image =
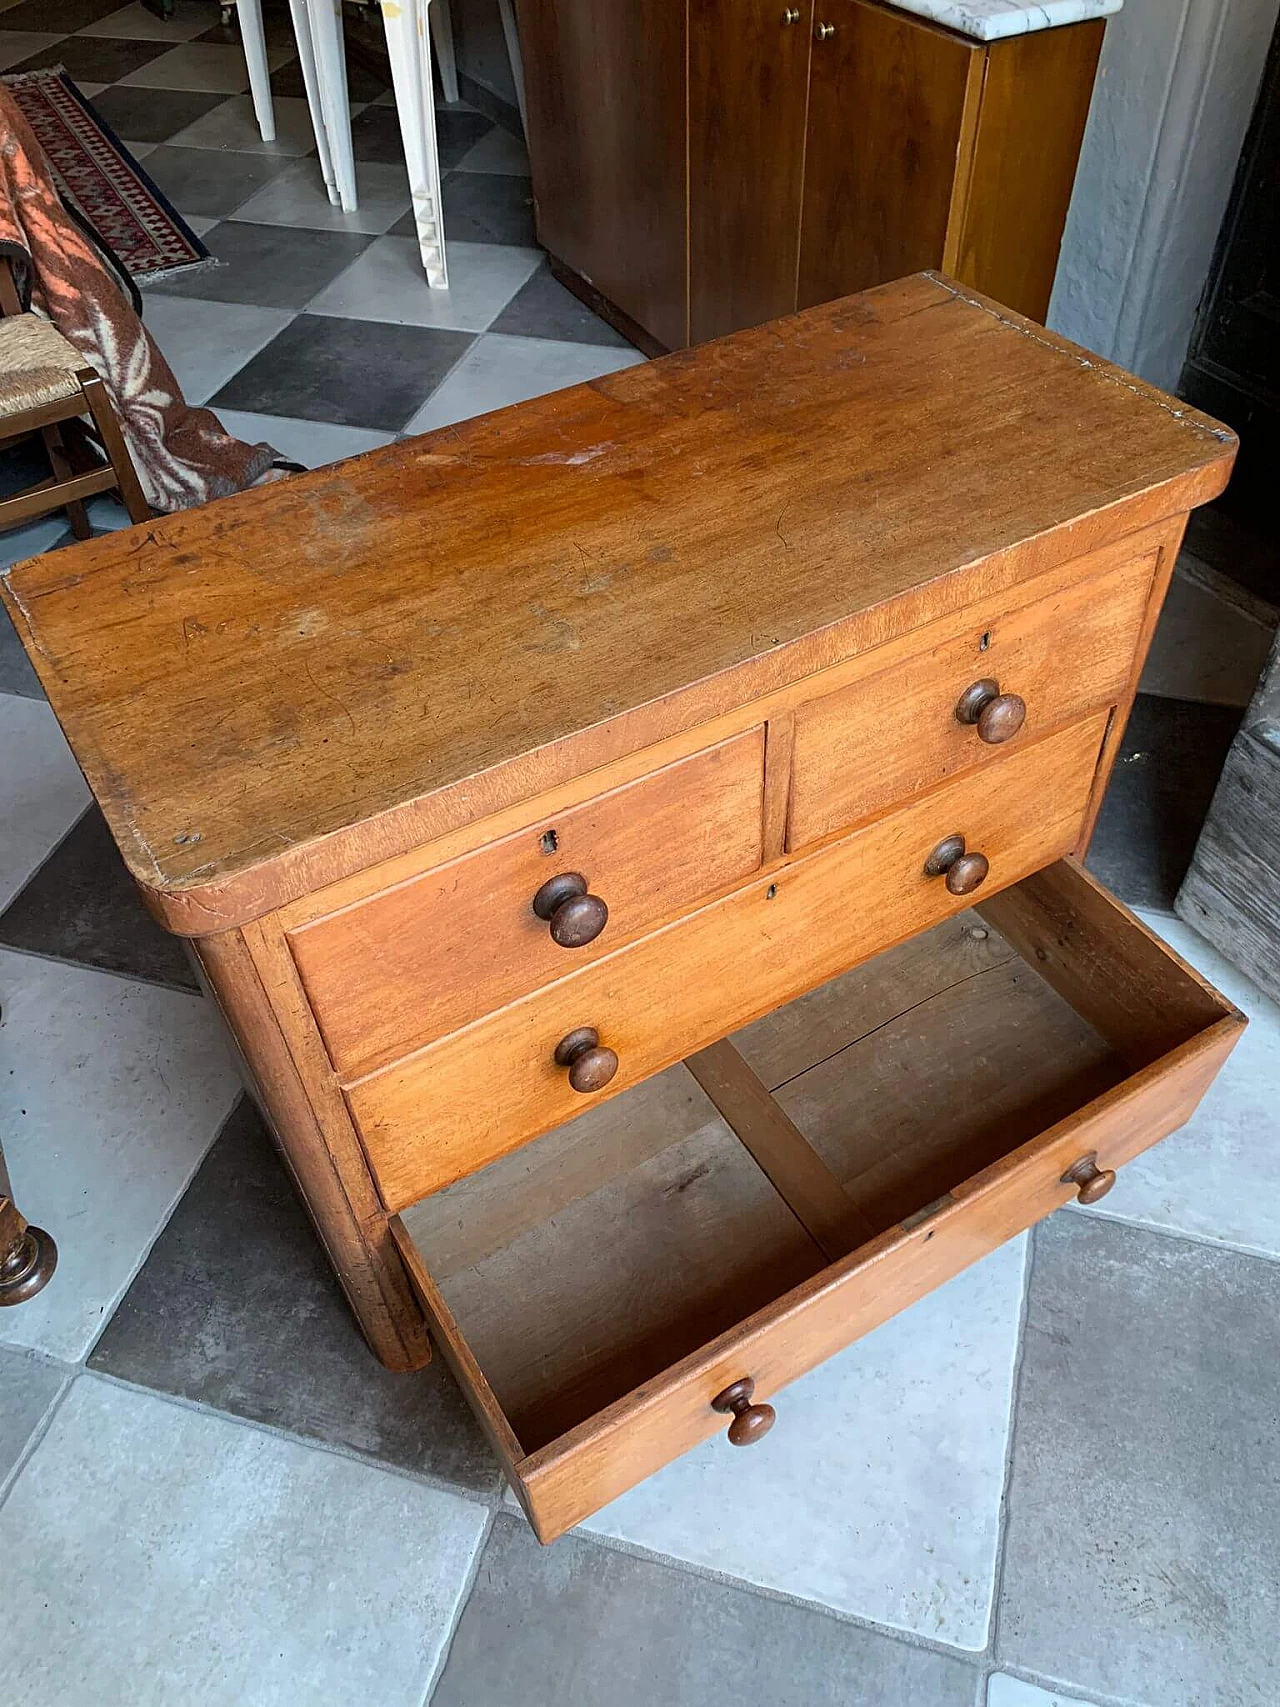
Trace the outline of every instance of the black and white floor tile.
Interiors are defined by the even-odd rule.
[[[732,1460],[717,1442],[695,1451],[545,1551],[503,1501],[496,1465],[447,1371],[390,1376],[367,1353],[180,949],[142,909],[13,632],[0,617],[0,1123],[22,1207],[59,1237],[63,1267],[40,1300],[0,1315],[0,1555],[7,1559],[0,1672],[16,1701],[47,1707],[131,1700],[199,1707],[379,1703],[381,1707],[590,1707],[641,1693],[658,1707],[710,1700],[737,1677],[754,1696],[800,1707],[1272,1707],[1280,1698],[1280,1636],[1270,1612],[1279,1579],[1280,1012],[1169,912],[1224,750],[1267,647],[1273,615],[1188,557],[1177,576],[1092,854],[1098,872],[1253,1016],[1251,1029],[1190,1126],[1132,1166],[1100,1212],[1073,1211],[1001,1251],[795,1386],[772,1450]],[[218,256],[219,266],[148,288],[145,316],[193,401],[210,403],[233,431],[314,466],[611,371],[641,358],[552,279],[534,240],[527,166],[518,138],[466,106],[440,113],[452,289],[430,293],[417,266],[395,115],[376,77],[352,71],[361,210],[336,213],[322,191],[286,13],[267,8],[280,141],[260,143],[235,35],[207,0],[178,0],[171,21],[114,0],[0,0],[0,69],[64,62]],[[4,561],[63,546],[69,530],[59,516],[0,537]],[[123,525],[118,505],[95,500],[95,527]]]

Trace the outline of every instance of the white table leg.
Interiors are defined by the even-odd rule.
[[[513,4],[513,0],[499,0],[499,10],[522,126],[527,138],[528,132],[522,55]]]
[[[265,39],[261,0],[237,0],[237,11],[243,50],[245,56],[253,105],[262,140],[268,142],[275,140],[276,130]]]
[[[307,10],[310,19],[321,105],[340,205],[344,211],[355,212],[358,207],[347,85],[340,0],[308,0]]]
[[[408,172],[420,254],[430,287],[448,289],[430,54],[430,44],[426,12],[427,0],[381,0],[394,92]]]
[[[459,100],[456,61],[449,0],[429,0],[429,19],[432,42],[439,66],[442,89],[446,103],[455,103]]]
[[[292,21],[310,116],[323,178],[330,202],[336,206],[339,202],[320,91],[310,19],[308,13],[308,0],[289,0]]]

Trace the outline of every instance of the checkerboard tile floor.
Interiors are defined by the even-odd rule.
[[[1063,1212],[797,1384],[768,1449],[741,1457],[712,1441],[543,1551],[503,1497],[496,1465],[447,1371],[392,1377],[367,1354],[180,950],[144,914],[13,633],[0,617],[0,1123],[23,1208],[58,1236],[63,1265],[39,1300],[0,1315],[0,1541],[5,1698],[40,1707],[122,1701],[219,1707],[378,1701],[380,1707],[593,1707],[640,1695],[662,1707],[716,1699],[730,1681],[787,1707],[1272,1707],[1280,1700],[1280,1634],[1272,1609],[1280,1580],[1280,1013],[1168,912],[1174,887],[1268,636],[1268,613],[1222,600],[1190,561],[1177,579],[1093,855],[1108,881],[1253,1016],[1243,1043],[1191,1125],[1129,1170],[1102,1210]],[[533,241],[526,165],[518,139],[465,105],[440,112],[452,290],[430,294],[416,265],[394,112],[376,78],[352,74],[361,211],[337,214],[322,193],[286,19],[267,11],[280,141],[258,140],[236,39],[203,0],[179,0],[171,22],[108,0],[0,0],[0,69],[65,63],[222,263],[146,290],[146,317],[193,401],[210,402],[231,429],[311,465],[357,453],[641,359],[552,280]],[[65,543],[66,522],[56,517],[0,538],[4,562]],[[124,525],[118,506],[97,500],[97,527]]]

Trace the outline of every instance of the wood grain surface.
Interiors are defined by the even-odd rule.
[[[8,607],[131,870],[169,927],[193,934],[219,930],[673,734],[1216,494],[1229,472],[1235,439],[1207,418],[937,277],[922,276],[293,479],[15,566],[0,581]]]

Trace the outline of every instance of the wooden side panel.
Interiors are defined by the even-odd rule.
[[[768,1397],[846,1345],[867,1333],[1070,1199],[1075,1188],[1062,1183],[1063,1172],[1088,1151],[1096,1151],[1101,1166],[1115,1168],[1186,1122],[1238,1037],[1239,1023],[1225,1018],[1177,1051],[965,1183],[929,1218],[881,1237],[666,1373],[518,1465],[521,1498],[541,1540],[548,1541],[725,1425],[709,1400],[732,1381],[748,1374],[755,1382],[757,1399]]]
[[[1001,888],[1067,852],[1078,836],[1106,719],[1098,716],[1024,748],[978,775],[945,786],[913,806],[751,885],[378,1074],[348,1085],[347,1098],[388,1208],[399,1209],[572,1117],[583,1105],[552,1058],[559,1039],[579,1026],[593,1026],[619,1057],[619,1071],[602,1095],[611,1096],[871,955],[957,912],[966,904],[922,872],[925,859],[941,838],[959,830],[990,859],[990,889]]]
[[[796,753],[790,813],[789,846],[798,848],[921,792],[948,775],[989,763],[1042,732],[1117,700],[1126,688],[1152,585],[1157,553],[1149,551],[1104,576],[1082,580],[1050,598],[1014,610],[994,601],[974,608],[963,631],[903,666],[869,676],[838,693],[803,705],[796,716]],[[973,726],[960,723],[954,713],[961,694],[977,680],[996,679],[1002,692],[1020,695],[1028,708],[1024,726],[1008,745],[984,745]]]
[[[961,239],[954,271],[959,280],[1040,322],[1046,317],[1105,28],[1101,19],[1002,39],[990,44]]]
[[[861,0],[816,0],[815,23],[832,25],[835,33],[813,46],[804,184],[798,306],[803,308],[881,284],[917,269],[942,267],[966,112],[983,58],[983,48],[907,15]]]
[[[325,1117],[317,1107],[248,948],[242,932],[203,939],[193,951],[253,1077],[258,1095],[345,1293],[374,1351],[388,1368],[404,1371],[421,1367],[430,1361],[431,1349],[422,1312],[395,1247],[355,1135],[340,1106]]]
[[[805,138],[805,121],[813,0],[797,0],[791,8],[776,0],[697,0],[691,8],[689,28],[689,177],[690,343],[696,343],[788,314],[795,309]],[[799,13],[793,24],[784,21],[792,9]]]
[[[362,1073],[462,1026],[584,965],[759,868],[765,735],[759,728],[558,814],[292,933],[291,948],[333,1063],[345,1073]],[[578,872],[609,907],[608,923],[595,942],[576,949],[560,948],[532,909],[532,899],[546,879],[563,872]]]
[[[540,242],[669,349],[686,344],[686,6],[666,0],[629,0],[624,6],[604,0],[517,0],[523,52],[530,154]]]

